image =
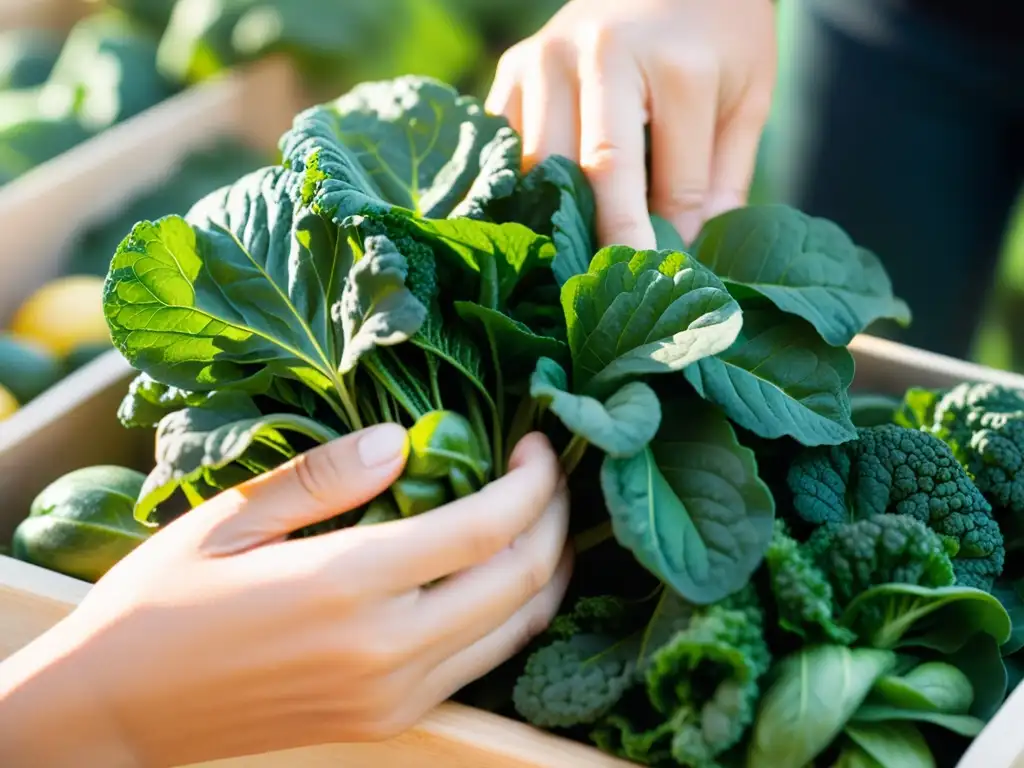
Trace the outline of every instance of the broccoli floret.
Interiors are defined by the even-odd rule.
[[[798,542],[789,535],[785,521],[776,519],[773,537],[764,556],[780,627],[809,641],[825,641],[845,645],[852,643],[856,636],[849,630],[835,621],[835,604],[832,586],[810,556]]]
[[[953,540],[958,547],[953,566],[958,584],[989,590],[994,579],[1002,572],[1005,553],[1002,534],[992,515],[992,508],[946,444],[929,433],[892,425],[858,429],[858,439],[836,446],[809,448],[799,455],[790,468],[787,480],[793,495],[793,506],[800,517],[812,524],[851,522],[886,513],[907,515],[925,524],[942,537]]]
[[[929,430],[950,445],[954,453],[972,475],[977,486],[995,505],[1017,512],[1024,511],[1024,391],[990,383],[965,383],[952,388],[939,399],[935,406],[933,423]]]
[[[806,546],[830,581],[839,607],[843,608],[856,596],[871,587],[889,583],[905,583],[928,587],[951,586],[955,580],[953,564],[949,555],[955,552],[955,542],[943,538],[917,519],[901,514],[882,514],[845,524],[826,524],[813,533]]]

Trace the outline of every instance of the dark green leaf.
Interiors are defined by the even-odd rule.
[[[573,360],[573,385],[576,392],[602,399],[628,381],[648,374],[678,371],[707,356],[726,350],[735,340],[743,322],[739,307],[712,273],[686,254],[667,251],[635,251],[621,245],[602,249],[592,260],[588,273],[571,278],[563,287],[561,297]]]
[[[974,691],[970,680],[957,666],[937,661],[930,661],[921,664],[902,675],[891,675],[879,678],[872,691],[872,702],[881,702],[895,707],[953,714],[967,714],[974,699]]]
[[[935,725],[962,736],[972,738],[980,733],[985,726],[985,722],[974,716],[962,714],[951,714],[898,707],[881,704],[865,704],[851,717],[851,722],[866,723],[905,721],[926,723]]]
[[[530,328],[500,312],[475,303],[458,301],[455,308],[459,316],[478,329],[493,347],[503,371],[508,376],[526,376],[533,370],[540,358],[547,357],[560,362],[567,362],[569,351],[567,346],[559,340],[534,333]]]
[[[637,454],[647,446],[657,433],[661,419],[660,401],[652,389],[642,382],[630,382],[612,395],[604,403],[584,395],[575,395],[568,391],[568,378],[563,368],[550,358],[541,358],[531,379],[530,395],[557,416],[570,432],[581,437],[611,456],[618,458],[626,458]]]
[[[1018,652],[1024,647],[1024,599],[1020,591],[1024,583],[1019,581],[1013,583],[997,580],[992,590],[992,594],[999,600],[1010,617],[1012,629],[1010,636],[1001,649],[1003,655],[1008,656]]]
[[[740,445],[730,424],[720,412],[697,402],[696,407],[680,408],[672,403],[663,403],[663,423],[655,440],[644,451],[630,458],[606,457],[601,472],[601,483],[618,543],[632,551],[642,565],[692,603],[713,603],[743,587],[760,563],[771,538],[775,506],[769,489],[759,478],[753,452]]]
[[[333,102],[308,109],[297,116],[290,131],[282,139],[281,146],[286,165],[305,174],[307,199],[339,223],[352,214],[387,212],[395,205],[427,218],[481,217],[484,204],[512,193],[517,180],[521,154],[520,140],[504,118],[487,114],[477,99],[459,95],[455,89],[429,78],[408,76],[388,81],[363,83]]]
[[[124,427],[154,428],[168,414],[185,407],[200,405],[210,397],[211,392],[193,392],[166,385],[156,381],[147,374],[141,373],[130,383],[128,392],[119,407],[117,416]]]
[[[372,236],[364,242],[364,255],[350,270],[337,311],[342,331],[343,350],[338,370],[344,375],[353,370],[362,355],[377,346],[389,346],[406,341],[418,331],[426,319],[427,309],[408,289],[405,282],[409,265],[390,240],[382,236]]]
[[[974,694],[969,714],[986,722],[992,719],[1004,702],[1007,694],[1008,676],[997,641],[989,634],[978,632],[964,646],[948,657],[948,661],[962,671],[970,681]]]
[[[650,218],[654,231],[658,250],[669,250],[683,252],[689,252],[684,240],[672,224],[663,218],[655,214],[651,214]]]
[[[683,371],[700,395],[721,407],[732,421],[762,437],[770,439],[789,436],[806,445],[838,444],[854,438],[857,434],[850,418],[850,405],[847,392],[853,378],[854,360],[845,348],[829,346],[808,323],[757,302],[743,306],[743,326],[738,337],[730,347],[712,357],[705,357]]]
[[[762,698],[751,737],[748,765],[776,768],[804,768],[829,746],[864,700],[875,681],[895,666],[895,656],[892,652],[865,648],[848,648],[844,646],[821,645],[808,647],[778,663],[774,681]]]
[[[455,497],[462,497],[478,490],[490,480],[491,466],[487,459],[487,448],[480,443],[471,423],[464,417],[453,411],[433,410],[420,417],[408,431],[409,443],[409,454],[403,477],[420,480],[447,480]]]
[[[877,723],[848,723],[844,731],[850,739],[874,759],[884,768],[935,768],[936,763],[923,736],[913,724],[906,722],[879,722]]]
[[[837,758],[830,768],[885,768],[884,766],[855,744],[848,743],[844,745],[842,750]]]
[[[909,325],[911,314],[906,304],[894,296],[889,278],[877,257],[854,244],[842,229],[829,220],[813,217],[783,205],[753,205],[732,210],[707,221],[692,248],[696,257],[722,278],[740,300],[753,294],[764,296],[784,312],[798,316],[809,322],[828,343],[835,346],[844,346],[876,320],[888,317]]]
[[[867,393],[851,393],[849,397],[851,408],[851,420],[855,427],[870,427],[893,423],[896,413],[900,406],[900,399],[884,395],[879,395]]]

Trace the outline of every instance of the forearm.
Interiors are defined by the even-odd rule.
[[[0,765],[16,768],[56,768],[90,766],[109,768],[136,768],[137,764],[130,751],[120,739],[116,726],[103,712],[98,691],[91,689],[78,644],[62,624],[0,663]]]

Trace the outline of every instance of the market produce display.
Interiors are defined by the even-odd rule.
[[[711,219],[691,245],[659,220],[660,251],[594,246],[594,198],[579,167],[555,156],[522,174],[520,139],[503,118],[486,114],[479,102],[434,79],[407,77],[359,85],[338,99],[302,112],[280,142],[283,163],[254,170],[200,199],[187,213],[136,222],[116,248],[106,277],[102,310],[114,344],[139,372],[117,414],[126,428],[156,429],[154,467],[145,479],[126,475],[124,485],[94,479],[88,507],[39,501],[13,554],[68,573],[81,555],[96,578],[125,553],[92,538],[32,537],[35,524],[74,530],[97,519],[117,543],[158,528],[210,497],[337,436],[378,422],[397,421],[409,427],[410,455],[403,477],[366,507],[295,535],[422,515],[503,475],[514,444],[532,429],[548,434],[571,480],[576,571],[563,613],[523,655],[464,693],[468,699],[643,765],[697,768],[923,768],[954,763],[1020,679],[1024,630],[1018,518],[1024,507],[1024,393],[969,383],[946,392],[911,390],[903,400],[850,393],[855,363],[846,345],[878,321],[911,322],[879,261],[832,223],[776,204],[741,208]]]

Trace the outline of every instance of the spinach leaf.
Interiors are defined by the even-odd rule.
[[[775,503],[768,488],[759,477],[753,452],[739,444],[731,425],[720,412],[704,405],[688,408],[664,401],[661,428],[649,447],[630,458],[605,457],[601,472],[601,484],[616,538],[646,568],[689,601],[700,604],[714,603],[744,587],[759,564],[772,536]]]
[[[129,388],[119,407],[117,415],[121,424],[127,428],[153,428],[168,414],[185,407],[200,405],[210,397],[211,392],[193,392],[157,382],[146,373],[141,373],[130,383]]]
[[[377,346],[389,346],[406,341],[418,331],[426,319],[427,309],[406,287],[408,264],[389,239],[375,235],[364,242],[364,255],[351,269],[336,310],[335,322],[340,322],[343,342],[339,373],[346,374],[353,370],[362,355]]]
[[[339,436],[333,430],[313,420],[293,414],[262,414],[245,393],[226,391],[213,394],[205,403],[169,414],[158,425],[156,440],[156,465],[149,475],[139,495],[134,515],[141,522],[149,521],[158,505],[169,498],[179,488],[202,480],[216,487],[220,484],[210,478],[211,474],[237,461],[255,474],[267,471],[295,455],[295,451],[284,436],[286,432],[298,433],[318,443],[325,443]],[[262,452],[252,455],[254,447],[264,448]]]
[[[936,764],[927,743],[921,733],[913,724],[904,722],[880,722],[876,723],[849,723],[844,730],[847,737],[874,759],[882,768],[935,768]]]
[[[866,703],[851,717],[851,723],[874,723],[907,721],[925,723],[937,726],[956,734],[971,738],[978,735],[985,728],[985,721],[971,715],[963,714],[953,714],[887,705]]]
[[[721,407],[732,421],[761,437],[772,439],[789,436],[806,445],[829,445],[842,443],[855,437],[848,394],[854,371],[854,361],[847,349],[828,345],[809,324],[761,302],[743,303],[743,326],[736,340],[728,349],[698,361],[684,370],[685,376],[701,396]]]
[[[481,103],[434,79],[409,75],[389,81],[363,83],[331,103],[310,108],[299,114],[280,142],[286,166],[305,174],[305,200],[339,223],[352,214],[387,212],[396,206],[426,218],[464,217],[483,218],[483,205],[514,192],[521,158],[521,140],[502,117],[487,114]]]
[[[750,741],[748,764],[776,768],[803,768],[830,745],[860,705],[877,679],[896,664],[895,654],[889,651],[829,645],[805,647],[777,664],[775,679],[762,698]]]
[[[889,317],[907,326],[912,316],[906,303],[894,296],[889,278],[877,257],[855,244],[843,230],[831,221],[809,216],[785,205],[753,205],[729,211],[707,221],[694,244],[692,253],[725,281],[739,300],[755,295],[763,296],[784,312],[798,316],[809,322],[831,346],[844,346],[876,320]]]
[[[630,382],[612,395],[603,403],[591,397],[571,394],[568,390],[568,378],[563,368],[550,358],[541,358],[531,378],[530,395],[558,417],[569,431],[601,449],[610,456],[623,459],[636,455],[648,445],[658,431],[661,419],[661,405],[658,397],[649,386],[641,382]]]
[[[970,679],[963,672],[953,665],[938,661],[923,662],[902,676],[892,675],[884,676],[877,681],[872,691],[872,700],[879,700],[893,706],[929,711],[956,714],[964,714],[968,712],[975,695]]]
[[[1008,687],[1008,674],[1000,650],[998,642],[989,634],[979,632],[957,651],[947,657],[950,663],[956,666],[970,681],[974,695],[969,714],[985,722],[990,721],[1005,701]]]
[[[842,750],[830,768],[883,768],[885,767],[861,748],[851,743],[846,743]]]
[[[1008,614],[996,598],[982,590],[958,586],[931,588],[911,584],[891,583],[871,588],[855,597],[843,614],[841,622],[852,629],[866,642],[875,648],[895,648],[916,647],[932,649],[944,653],[952,653],[960,649],[977,633],[987,633],[999,644],[1005,643],[1011,633],[1011,623]]]
[[[650,214],[650,218],[654,231],[658,250],[669,250],[687,253],[689,252],[684,240],[672,224],[665,219],[655,214]]]
[[[739,307],[715,275],[686,254],[667,251],[637,251],[620,245],[601,250],[594,258],[587,273],[573,277],[563,287],[561,297],[573,361],[573,380],[576,391],[602,400],[626,382],[648,374],[678,371],[705,357],[726,350],[736,338],[743,323]]]

